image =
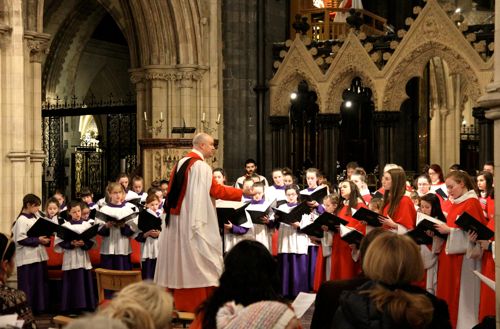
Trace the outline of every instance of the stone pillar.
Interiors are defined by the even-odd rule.
[[[32,133],[28,138],[28,148],[30,151],[30,163],[31,179],[28,183],[27,189],[40,196],[42,193],[42,184],[43,162],[45,158],[42,143],[42,128],[41,119],[42,97],[41,93],[42,85],[42,71],[41,64],[47,52],[50,38],[49,34],[40,33],[29,31],[25,31],[24,36],[28,54],[25,61],[26,65],[25,77],[26,87],[25,92],[27,113],[26,118],[27,124],[31,125]]]
[[[180,135],[171,133],[173,127],[195,127],[197,132],[205,131],[216,136],[219,109],[207,107],[202,101],[203,95],[201,80],[209,75],[204,75],[206,68],[194,65],[167,66],[163,65],[152,65],[143,68],[130,70],[131,81],[135,84],[137,96],[137,132],[138,140],[149,140],[145,145],[163,145],[161,141],[166,140],[185,139],[190,140],[193,136],[192,134]],[[141,152],[142,173],[144,177],[157,177],[159,172],[157,166],[160,162],[153,159],[156,153],[152,152]],[[205,123],[201,121],[204,112]],[[166,172],[162,169],[161,174]]]
[[[28,193],[34,193],[41,196],[42,189],[41,185],[42,163],[44,156],[41,143],[42,138],[41,127],[41,61],[49,39],[49,35],[25,30],[27,24],[23,15],[24,10],[22,1],[12,1],[6,6],[0,21],[0,119],[3,128],[0,138],[0,154],[3,159],[0,163],[0,179],[7,188],[0,192],[0,210],[3,215],[0,222],[0,231],[9,232],[13,221],[18,213],[24,195]]]
[[[479,163],[481,168],[484,163],[493,159],[494,141],[493,137],[494,133],[493,128],[493,121],[485,117],[485,112],[487,109],[481,107],[477,107],[473,109],[473,114],[474,118],[476,118],[479,125],[479,135],[480,133],[479,142]]]
[[[289,117],[285,116],[270,116],[269,121],[271,126],[272,136],[272,144],[271,148],[272,162],[273,166],[278,167],[282,167],[289,166],[290,162],[290,149],[289,145],[290,141]]]
[[[494,140],[500,140],[500,42],[495,42],[494,57],[494,81],[486,87],[486,95],[482,96],[478,101],[480,106],[486,108],[485,113],[485,118],[489,119],[494,121]],[[500,10],[500,1],[495,1],[495,41],[500,40]],[[495,163],[495,171],[498,177],[500,170],[500,143],[494,143],[493,159]],[[500,290],[497,289],[496,294],[496,328],[500,329]],[[500,232],[500,211],[496,211],[495,216],[495,232]],[[500,282],[500,263],[498,260],[495,264],[496,282]],[[495,258],[500,260],[500,248],[496,247],[495,250]],[[495,200],[495,208],[500,210],[500,199],[498,196]],[[495,189],[496,194],[499,195],[498,187],[500,186],[497,181]]]
[[[378,155],[379,172],[383,172],[383,167],[388,163],[393,163],[395,160],[393,142],[394,144],[395,128],[396,124],[399,120],[400,112],[396,111],[375,111],[374,114],[375,128],[377,139],[378,150],[377,157]]]
[[[319,114],[317,118],[319,133],[318,142],[319,140],[318,151],[319,161],[318,165],[332,183],[336,183],[337,174],[338,148],[341,116],[339,112],[334,114]]]

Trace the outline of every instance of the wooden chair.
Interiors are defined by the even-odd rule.
[[[105,299],[104,290],[119,291],[124,287],[132,283],[139,282],[142,280],[141,271],[132,271],[112,270],[100,268],[95,269],[97,283],[98,293],[98,300],[100,305]]]

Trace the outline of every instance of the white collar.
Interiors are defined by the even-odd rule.
[[[203,155],[200,151],[193,148],[192,151],[193,152],[197,154],[201,157],[202,160],[205,160]]]
[[[461,196],[453,201],[454,204],[459,204],[469,199],[474,199],[472,198],[478,199],[477,195],[474,190],[469,190]]]

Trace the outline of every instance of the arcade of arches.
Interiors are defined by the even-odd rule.
[[[491,16],[500,19],[500,3],[494,8],[480,8],[477,1],[453,1],[466,9],[460,12],[447,2],[432,0],[393,4],[389,1],[366,5],[363,24],[359,29],[331,20],[329,11],[306,8],[313,1],[145,0],[132,1],[110,0],[8,0],[0,2],[0,153],[0,178],[4,187],[0,193],[1,229],[7,232],[20,206],[23,195],[30,192],[45,196],[56,187],[63,187],[69,195],[87,178],[99,188],[121,170],[141,172],[147,183],[166,176],[172,165],[189,147],[189,128],[210,133],[218,139],[218,152],[213,164],[225,166],[230,177],[237,177],[246,158],[256,158],[263,174],[275,166],[291,166],[298,171],[308,162],[320,167],[331,177],[338,175],[337,164],[343,165],[350,160],[357,160],[370,172],[388,162],[400,163],[410,172],[418,172],[427,163],[439,163],[446,167],[459,162],[473,167],[500,155],[500,124],[499,68],[494,69],[494,62],[500,62],[499,43],[494,43]],[[89,168],[100,168],[90,179],[75,172],[80,150]],[[299,21],[294,23],[294,13],[308,16],[307,27],[296,34],[291,27],[301,29]],[[404,11],[406,19],[394,18],[392,7]]]

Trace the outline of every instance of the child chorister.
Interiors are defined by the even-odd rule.
[[[117,179],[117,183],[119,183],[124,188],[125,198],[124,196],[124,201],[129,201],[134,200],[139,198],[139,197],[136,192],[132,191],[134,190],[129,189],[129,178],[127,174],[125,173],[120,173]]]
[[[313,290],[314,286],[314,280],[316,265],[316,261],[319,247],[317,241],[314,242],[310,240],[308,251],[308,273],[309,277],[308,281],[310,290]],[[306,180],[308,187],[299,193],[304,195],[311,194],[321,189],[327,189],[327,186],[318,186],[318,180],[320,176],[320,171],[315,168],[310,168],[306,170]],[[308,206],[312,209],[311,213],[308,219],[304,218],[304,222],[300,224],[302,228],[312,223],[318,216],[318,208],[322,210],[322,206],[318,202],[313,200],[307,202]]]
[[[267,200],[276,200],[278,205],[278,206],[284,203],[286,203],[285,186],[283,173],[281,168],[277,168],[272,171],[273,184],[265,190]]]
[[[138,227],[140,231],[135,239],[141,243],[141,267],[142,277],[144,280],[149,279],[154,279],[155,270],[158,253],[158,239],[161,229],[161,221],[160,214],[158,210],[160,203],[159,197],[155,194],[149,194],[145,200],[146,206],[139,214],[138,221]]]
[[[13,235],[16,246],[16,252],[15,259],[17,267],[17,272],[18,288],[25,292],[29,303],[34,313],[40,313],[47,310],[48,302],[48,282],[47,261],[48,257],[45,249],[50,243],[50,238],[46,236],[32,237],[28,237],[27,232],[34,225],[37,220],[36,214],[38,214],[41,203],[40,198],[33,194],[27,194],[23,199],[23,206],[20,214],[15,221],[13,228]]]
[[[316,261],[316,269],[314,279],[314,283],[313,290],[318,291],[321,284],[325,281],[330,279],[331,271],[331,267],[333,235],[328,229],[328,227],[323,227],[324,233],[323,238],[321,238],[321,244],[318,251],[318,255]],[[324,212],[335,214],[339,204],[339,196],[333,193],[326,196],[323,200],[323,204]]]
[[[265,215],[261,217],[258,220],[265,224],[253,223],[253,236],[255,240],[261,242],[271,253],[272,243],[272,235],[274,227],[274,221],[271,220],[269,215]],[[249,211],[258,211],[263,212],[267,210],[271,205],[273,200],[266,201],[264,197],[264,193],[265,185],[263,182],[258,182],[253,184],[254,195],[250,205],[246,209],[246,215],[249,221],[252,222],[251,217]]]
[[[282,279],[282,295],[293,299],[300,292],[309,292],[308,273],[308,253],[309,239],[307,235],[298,231],[302,218],[297,218],[296,222],[289,224],[282,222],[279,223],[278,254],[278,263],[280,276]],[[286,188],[285,193],[287,197],[287,203],[280,206],[278,209],[288,213],[298,205],[299,188],[295,185],[291,185]],[[310,215],[303,215],[307,217]]]
[[[53,197],[51,197],[46,201],[44,209],[45,213],[45,217],[50,220],[57,224],[59,223],[58,214],[59,216],[59,203],[57,199]]]
[[[148,195],[149,194],[144,191],[144,181],[143,177],[139,176],[134,176],[132,179],[132,191],[135,192],[140,200],[141,205],[145,205],[146,201]]]
[[[91,270],[92,266],[88,252],[94,245],[94,241],[91,239],[77,240],[69,238],[65,240],[58,234],[55,241],[55,252],[64,253],[62,268],[63,273],[62,284],[61,307],[61,312],[70,312],[93,311],[96,306],[96,297]],[[81,216],[81,203],[77,201],[71,201],[68,205],[68,221],[61,225],[76,233],[80,234],[91,228],[94,224],[94,220],[84,221]]]
[[[118,270],[131,270],[132,266],[130,257],[131,251],[130,238],[134,233],[135,228],[137,224],[137,208],[131,204],[124,201],[125,197],[125,192],[123,186],[118,183],[112,183],[108,184],[107,191],[109,195],[110,202],[104,205],[100,210],[103,215],[111,217],[111,220],[101,224],[101,228],[98,233],[103,237],[101,245],[101,266],[104,268]]]

